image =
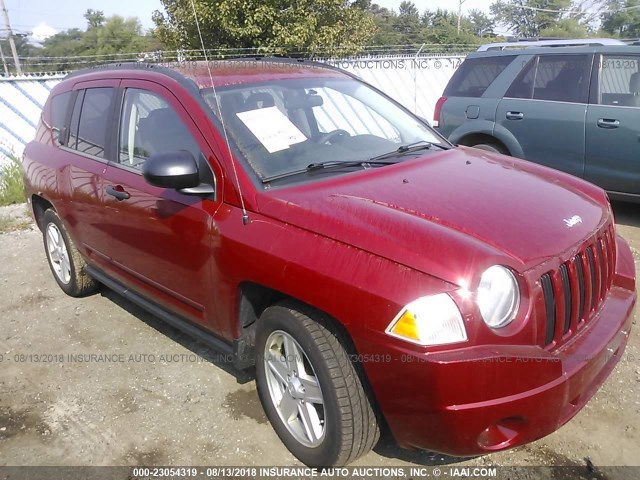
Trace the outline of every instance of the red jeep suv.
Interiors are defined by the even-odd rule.
[[[491,152],[453,146],[421,120],[378,90],[337,69],[307,61],[257,59],[171,65],[119,64],[72,73],[53,89],[24,160],[27,197],[43,236],[46,253],[55,280],[68,295],[83,296],[104,284],[168,322],[231,356],[237,368],[255,368],[258,393],[272,426],[289,450],[307,466],[343,465],[370,451],[386,423],[399,445],[466,457],[517,446],[553,432],[576,414],[603,383],[621,357],[628,338],[636,296],[634,263],[628,244],[616,234],[610,205],[602,189],[569,175]]]

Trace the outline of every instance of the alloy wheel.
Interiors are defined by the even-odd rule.
[[[318,379],[307,355],[297,341],[289,334],[279,329],[270,334],[265,345],[264,359],[266,378],[271,400],[280,418],[291,435],[302,444],[308,447],[316,447],[320,445],[325,436],[326,428],[324,400]]]

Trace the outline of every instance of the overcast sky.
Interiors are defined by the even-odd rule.
[[[18,32],[33,32],[34,28],[42,30],[51,27],[57,31],[75,27],[85,29],[86,22],[82,15],[88,9],[103,10],[107,16],[117,14],[125,17],[132,16],[138,17],[145,28],[149,28],[153,26],[151,15],[153,11],[162,9],[160,0],[13,0],[5,0],[12,26]],[[457,0],[415,0],[414,2],[420,11],[439,8],[457,9]],[[487,11],[493,0],[465,0],[462,10],[477,9]],[[379,5],[397,10],[401,0],[376,0]],[[4,24],[0,24],[0,28],[4,28]]]

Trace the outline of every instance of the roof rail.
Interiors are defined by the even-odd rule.
[[[480,46],[477,51],[486,51],[512,49],[546,47],[590,46],[621,45],[626,45],[628,44],[620,40],[607,38],[575,39],[545,39],[541,40],[528,38],[524,39],[514,39],[507,42],[502,42],[486,44]]]

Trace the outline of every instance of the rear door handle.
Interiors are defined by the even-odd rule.
[[[597,120],[597,126],[601,128],[610,129],[619,128],[620,124],[619,120],[613,119],[608,119],[602,118]]]
[[[524,118],[524,114],[521,112],[510,111],[506,112],[506,118],[510,120],[520,120]]]
[[[106,189],[106,193],[114,197],[119,201],[125,200],[130,198],[130,194],[124,190],[121,186],[113,187],[115,186],[108,186]]]

